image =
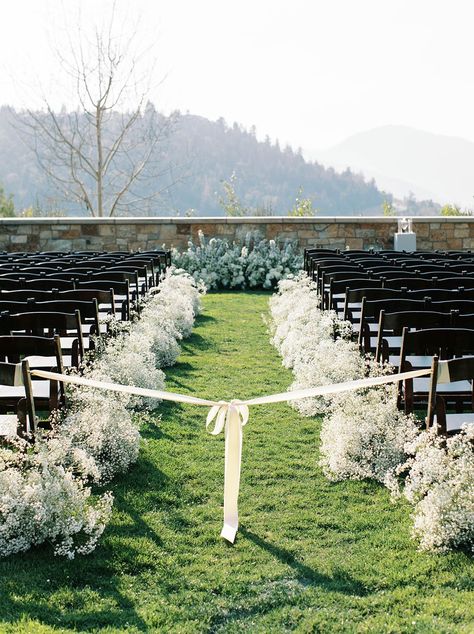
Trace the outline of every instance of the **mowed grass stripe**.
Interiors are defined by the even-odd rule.
[[[302,418],[286,404],[252,407],[250,422],[245,428],[240,502],[241,528],[234,547],[221,540],[224,440],[205,434],[206,408],[162,403],[154,416],[141,416],[144,440],[139,462],[112,486],[117,499],[113,520],[94,554],[69,562],[53,557],[48,546],[0,562],[0,631],[13,632],[243,632],[470,632],[474,631],[473,562],[468,554],[431,555],[418,552],[410,536],[410,506],[402,503],[392,505],[387,491],[372,482],[328,483],[318,467],[319,420]],[[214,399],[244,398],[286,390],[293,379],[270,344],[262,314],[267,314],[268,293],[213,293],[204,299],[205,309],[191,338],[184,343],[179,363],[167,371],[167,389]]]

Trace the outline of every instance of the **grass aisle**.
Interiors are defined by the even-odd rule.
[[[308,632],[474,632],[473,559],[462,553],[437,556],[419,553],[410,537],[409,505],[391,505],[386,489],[368,482],[329,484],[317,468],[318,421],[302,418],[285,404],[254,408],[244,434],[243,469],[240,501],[241,529],[233,548],[221,540],[224,442],[204,433],[205,409],[171,404],[160,406],[163,422],[157,427],[150,416],[144,427],[144,444],[139,461],[127,475],[113,483],[117,510],[100,546],[92,555],[69,562],[53,557],[48,546],[0,562],[0,632],[98,631],[115,632],[277,632],[294,630]],[[291,381],[291,373],[283,368],[275,350],[270,345],[261,314],[267,312],[268,293],[225,293],[206,296],[205,309],[192,337],[185,343],[178,365],[168,371],[167,389],[212,398],[243,398],[286,390]]]

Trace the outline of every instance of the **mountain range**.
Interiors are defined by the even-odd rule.
[[[313,150],[307,153],[312,159],[340,170],[350,165],[352,170],[363,174],[365,178],[374,179],[379,188],[391,192],[396,198],[405,198],[413,194],[418,200],[431,199],[441,204],[454,204],[464,207],[472,207],[474,192],[474,143],[462,138],[441,135],[398,125],[388,125],[355,134],[333,147],[323,150]]]

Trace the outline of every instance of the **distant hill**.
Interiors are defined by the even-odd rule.
[[[438,135],[402,126],[391,125],[377,128],[351,136],[341,143],[327,150],[313,150],[309,155],[325,165],[343,169],[349,164],[354,171],[361,171],[366,178],[374,178],[379,188],[386,188],[399,198],[407,197],[411,191],[417,199],[432,199],[441,204],[452,203],[473,208],[474,199],[474,143],[461,138]]]
[[[301,187],[304,197],[313,199],[313,205],[320,214],[337,215],[380,215],[383,200],[391,200],[391,195],[380,191],[373,181],[368,181],[348,168],[339,173],[316,162],[306,162],[301,153],[288,147],[282,148],[276,143],[258,141],[254,129],[248,131],[236,124],[229,126],[221,119],[214,122],[198,116],[187,114],[178,116],[170,134],[153,158],[157,165],[172,167],[171,174],[160,178],[159,187],[165,192],[159,203],[144,212],[153,215],[184,214],[192,208],[196,215],[222,215],[223,211],[219,203],[223,181],[228,181],[235,172],[237,194],[245,206],[284,216],[291,208]],[[44,210],[57,209],[76,214],[81,212],[77,208],[67,207],[59,200],[37,164],[34,154],[20,138],[17,129],[10,124],[15,113],[9,107],[1,107],[0,112],[0,184],[14,196],[15,207],[19,209],[34,206]]]

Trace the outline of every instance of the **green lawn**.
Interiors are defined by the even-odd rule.
[[[474,632],[473,559],[466,554],[432,555],[418,552],[410,536],[410,507],[403,503],[391,505],[387,490],[370,482],[329,484],[318,469],[318,420],[302,418],[286,404],[254,408],[245,431],[240,505],[241,527],[234,547],[221,540],[224,440],[207,435],[204,428],[206,409],[166,403],[159,408],[163,420],[156,425],[152,416],[144,417],[141,458],[129,473],[112,483],[116,499],[114,517],[95,553],[70,562],[54,557],[48,546],[0,561],[0,632],[150,632],[286,632]],[[291,381],[291,373],[283,368],[275,350],[270,345],[261,315],[267,312],[268,293],[220,293],[204,298],[205,313],[199,318],[193,336],[185,342],[178,365],[168,371],[168,389],[216,399],[243,398],[286,390]]]

